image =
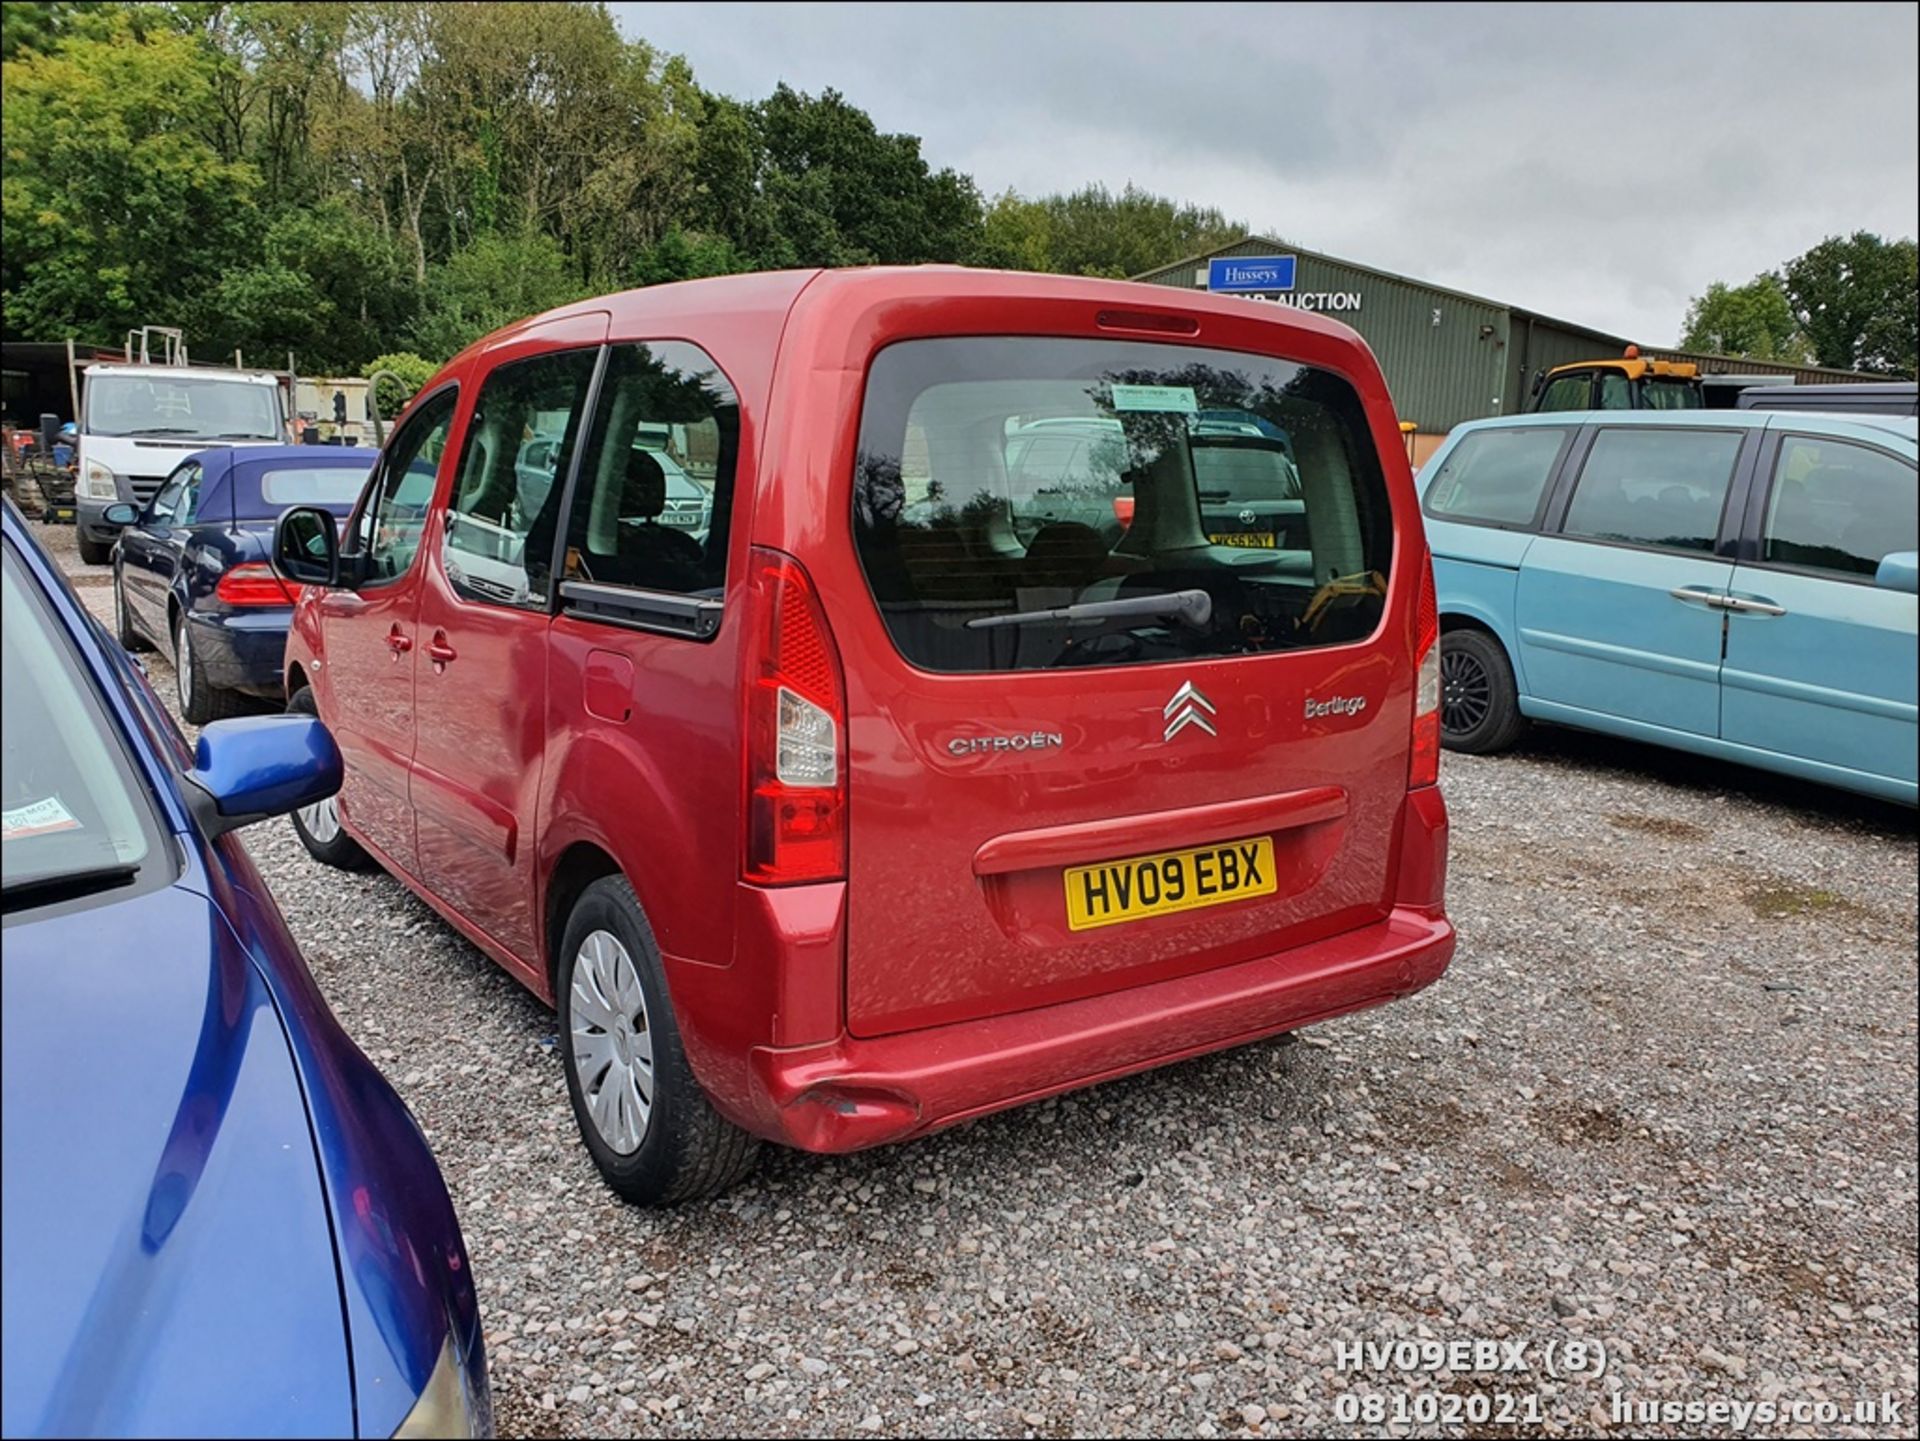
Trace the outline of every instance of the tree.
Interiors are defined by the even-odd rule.
[[[375,381],[376,401],[382,418],[392,419],[438,371],[439,365],[413,352],[395,352],[374,357],[360,372],[364,378],[372,379],[382,371],[389,372]]]
[[[1889,241],[1865,231],[1827,238],[1784,266],[1782,279],[1789,304],[1818,364],[1911,376],[1916,373],[1916,351],[1920,349],[1920,255],[1912,238]]]
[[[1690,304],[1680,345],[1684,349],[1773,361],[1806,362],[1811,356],[1778,275],[1762,273],[1743,286],[1733,287],[1717,281]]]
[[[1098,184],[1073,193],[1026,200],[1010,192],[998,198],[986,213],[979,262],[1000,267],[1124,278],[1239,239],[1249,232],[1245,223],[1230,221],[1218,210],[1179,204],[1128,184],[1118,196]]]
[[[412,322],[421,294],[412,284],[406,255],[377,225],[336,199],[311,209],[287,209],[266,229],[257,259],[222,276],[196,329],[224,350],[237,346],[274,355],[295,351],[302,369],[354,371]]]
[[[422,313],[413,330],[414,347],[422,353],[449,357],[491,331],[528,316],[594,294],[597,286],[580,281],[556,241],[537,231],[519,237],[484,235],[429,270],[422,300]]]
[[[755,119],[761,153],[759,199],[767,208],[772,242],[756,257],[764,265],[910,264],[964,258],[977,248],[981,221],[979,195],[971,179],[949,169],[933,172],[921,155],[917,136],[879,133],[868,115],[831,89],[813,98],[781,84],[756,110]]]
[[[99,0],[7,0],[3,12],[4,24],[0,26],[0,59],[10,60],[28,50],[47,52],[53,49],[63,33],[87,17],[94,16],[103,8]]]
[[[63,34],[50,54],[27,50],[4,64],[4,183],[0,214],[0,279],[9,330],[24,337],[56,339],[76,333],[106,339],[140,323],[169,323],[195,309],[246,251],[259,230],[258,173],[249,163],[225,159],[207,138],[216,121],[210,63],[195,40],[173,29],[143,25],[137,12],[114,11],[102,21],[104,34],[77,27]]]

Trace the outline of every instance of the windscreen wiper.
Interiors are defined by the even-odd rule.
[[[989,629],[1052,621],[1091,622],[1116,618],[1162,618],[1178,620],[1196,629],[1203,628],[1211,618],[1212,600],[1207,590],[1189,589],[1179,591],[974,618],[965,623],[968,629]]]
[[[24,906],[42,904],[54,899],[67,899],[125,884],[138,874],[140,867],[135,863],[116,862],[93,867],[55,873],[10,883],[0,888],[0,908],[11,911]]]

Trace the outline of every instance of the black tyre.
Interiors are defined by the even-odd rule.
[[[93,540],[82,530],[77,537],[78,554],[83,562],[90,565],[107,565],[111,558],[113,543]]]
[[[152,649],[151,643],[134,627],[125,599],[123,579],[120,569],[116,566],[113,578],[115,632],[116,638],[125,650],[132,654]]]
[[[1488,633],[1475,629],[1459,629],[1446,633],[1441,641],[1442,739],[1447,748],[1470,754],[1488,754],[1510,747],[1526,729],[1526,720],[1518,708],[1516,683],[1510,663],[1501,644]]]
[[[291,818],[295,831],[308,853],[323,863],[345,871],[370,869],[374,863],[368,852],[343,829],[337,794],[313,805],[300,808],[293,812]],[[303,687],[291,697],[287,707],[289,713],[318,716],[317,703],[311,687]]]
[[[178,698],[183,718],[192,724],[199,725],[241,714],[245,703],[239,693],[209,686],[194,654],[191,632],[185,613],[181,612],[174,619],[174,655]]]
[[[575,905],[564,931],[557,975],[559,1022],[569,1096],[587,1149],[613,1191],[639,1205],[662,1206],[719,1193],[747,1175],[755,1164],[759,1142],[715,1112],[688,1065],[671,1007],[664,972],[648,921],[624,877],[609,875],[589,885]]]

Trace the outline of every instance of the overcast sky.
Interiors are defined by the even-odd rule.
[[[1246,220],[1257,233],[1659,344],[1676,340],[1688,300],[1716,278],[1739,283],[1838,231],[1913,236],[1920,199],[1915,5],[1445,6],[613,4],[625,32],[687,57],[706,88],[754,100],[782,80],[809,93],[836,87],[885,129],[919,134],[929,164],[967,171],[989,196],[1010,187],[1027,194],[1130,182]]]

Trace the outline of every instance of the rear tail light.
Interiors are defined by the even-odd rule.
[[[300,586],[282,580],[266,563],[246,563],[234,567],[223,574],[217,584],[215,594],[218,599],[230,605],[241,607],[282,607],[294,604],[298,597]]]
[[[1417,672],[1416,699],[1413,718],[1409,787],[1430,786],[1438,782],[1441,742],[1441,682],[1439,631],[1436,590],[1430,554],[1422,559],[1414,648]]]
[[[843,879],[846,868],[846,758],[844,689],[835,647],[817,594],[800,563],[777,551],[755,548],[751,568],[755,653],[748,658],[749,697],[746,757],[747,817],[743,878],[756,884],[777,885]]]
[[[1134,517],[1136,498],[1131,495],[1115,495],[1112,500],[1112,506],[1116,519],[1124,526],[1130,526]]]

